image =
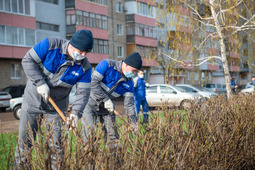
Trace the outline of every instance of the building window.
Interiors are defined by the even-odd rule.
[[[107,5],[107,0],[89,0],[89,1],[101,4],[106,5]]]
[[[121,2],[116,2],[116,12],[121,13],[122,11],[122,7]]]
[[[54,4],[59,4],[58,0],[39,0],[37,1],[41,1]]]
[[[199,80],[199,73],[198,72],[194,72],[194,80],[197,81]]]
[[[0,24],[0,43],[5,43],[5,33],[6,35],[5,30],[5,26],[1,26]]]
[[[108,28],[108,24],[107,17],[106,16],[102,16],[102,23],[103,21],[102,29],[107,30]]]
[[[84,26],[101,29],[107,30],[108,28],[108,23],[107,16],[103,16],[103,15],[86,12],[81,11],[77,10],[76,12],[76,16],[75,14],[67,14],[66,17],[66,24],[69,25],[75,25],[73,24]]]
[[[105,54],[109,54],[109,47],[108,42],[107,40],[95,39],[94,40],[93,48],[91,52],[94,53]]]
[[[3,44],[11,45],[26,46],[31,46],[35,45],[35,30],[22,28],[15,27],[9,26],[1,26],[0,24],[0,43]]]
[[[90,14],[90,27],[95,28],[95,14],[91,13]]]
[[[21,65],[19,64],[11,64],[11,79],[20,79],[21,77]]]
[[[96,28],[102,29],[102,16],[98,14],[96,16]]]
[[[126,25],[127,35],[136,35],[146,37],[152,38],[156,38],[157,34],[156,33],[156,28],[151,26],[137,23],[129,23]]]
[[[51,31],[59,32],[59,25],[51,24],[37,21],[36,24],[36,28],[39,29]]]
[[[118,46],[117,49],[117,54],[118,58],[123,58],[123,47],[122,46]]]
[[[0,0],[0,11],[2,11],[14,13],[30,15],[30,0]]]
[[[117,34],[119,35],[123,35],[123,29],[122,24],[117,24]]]
[[[126,27],[127,35],[135,35],[135,28],[134,23],[127,23]]]
[[[76,25],[83,25],[83,16],[82,11],[76,11]]]
[[[190,71],[187,71],[187,80],[190,81]]]
[[[212,72],[208,72],[208,79],[211,83],[212,79]]]
[[[139,1],[138,6],[138,13],[146,16],[152,17],[153,16],[153,12],[152,11],[153,7],[150,5],[144,4],[146,3],[140,3]]]

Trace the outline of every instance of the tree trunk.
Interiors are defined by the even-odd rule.
[[[229,100],[232,94],[231,86],[230,81],[230,74],[228,66],[228,63],[226,55],[226,46],[225,44],[223,35],[221,26],[220,25],[217,17],[216,14],[214,7],[215,6],[215,2],[214,0],[210,0],[212,16],[214,20],[215,26],[219,37],[221,52],[222,59],[222,63],[224,71],[225,82],[226,82],[227,97]]]

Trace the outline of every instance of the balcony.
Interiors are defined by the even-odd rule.
[[[134,21],[135,19],[135,15],[133,14],[129,14],[125,16],[125,20],[128,21]]]
[[[240,70],[240,66],[230,66],[229,68],[230,72],[239,72]]]
[[[65,3],[65,7],[68,8],[74,8],[75,6],[75,0],[66,0]]]
[[[127,35],[127,43],[135,43],[135,35]]]
[[[74,25],[66,25],[66,34],[74,34],[76,31],[76,26]]]

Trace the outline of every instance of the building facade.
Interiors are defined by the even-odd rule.
[[[1,82],[0,89],[9,85],[22,84],[26,84],[26,78],[21,65],[21,60],[29,49],[37,43],[47,37],[52,36],[57,36],[65,38],[69,40],[76,31],[83,29],[87,29],[93,32],[94,40],[94,46],[92,52],[86,55],[94,68],[98,63],[104,59],[124,60],[126,56],[135,51],[139,52],[142,56],[143,64],[142,68],[145,72],[145,78],[148,83],[162,83],[175,84],[179,83],[198,84],[203,85],[207,83],[216,83],[225,84],[223,69],[221,61],[210,60],[199,66],[195,66],[197,60],[214,55],[220,56],[220,47],[217,40],[207,42],[199,52],[192,49],[197,42],[202,42],[209,34],[213,34],[215,30],[207,25],[200,25],[205,32],[193,32],[197,29],[191,26],[191,18],[194,17],[192,13],[188,7],[184,5],[173,5],[171,1],[159,0],[155,1],[147,0],[67,0],[63,1],[59,0],[5,0],[0,2],[0,68],[2,68],[0,75]],[[251,75],[255,74],[254,43],[246,34],[241,33],[237,38],[228,38],[226,41],[227,47],[226,47],[230,72],[238,84],[245,84],[250,81]],[[200,7],[201,16],[209,16],[207,8],[209,7],[202,3]],[[174,61],[171,57],[181,61],[179,62]],[[181,37],[187,37],[184,42]],[[159,51],[166,53],[168,57]]]

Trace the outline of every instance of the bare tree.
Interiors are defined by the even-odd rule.
[[[193,39],[197,37],[193,35],[190,41],[190,37],[186,38],[187,41],[192,44],[192,50],[187,51],[192,54],[196,51],[202,52],[203,47],[208,41],[215,40],[219,45],[220,55],[211,55],[207,53],[204,57],[199,57],[196,61],[189,65],[195,66],[199,66],[209,61],[215,60],[219,60],[223,67],[227,91],[227,97],[230,98],[232,93],[231,87],[229,66],[226,49],[233,49],[236,47],[230,46],[227,43],[228,39],[238,40],[240,33],[248,34],[248,37],[253,37],[252,33],[255,28],[255,4],[253,0],[207,0],[202,3],[199,1],[185,0],[177,1],[167,0],[167,3],[171,3],[173,8],[167,12],[172,12],[176,11],[177,6],[184,6],[189,9],[191,14],[187,17],[190,21],[190,26],[189,26],[192,30],[191,34],[196,35],[203,33],[206,37],[201,41],[197,41]],[[179,60],[176,59],[176,56],[172,56],[168,54],[162,53],[167,57],[176,62],[182,63],[183,65],[187,65],[184,61],[188,59],[191,60],[187,54],[188,58],[182,58]],[[215,31],[209,32],[205,29],[209,27]],[[201,10],[206,10],[207,15],[201,14]],[[241,48],[239,43],[235,50],[237,51]],[[182,36],[182,43],[185,40]],[[195,42],[198,45],[194,45]]]

